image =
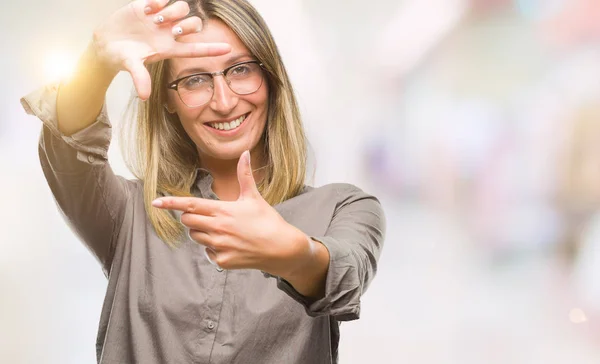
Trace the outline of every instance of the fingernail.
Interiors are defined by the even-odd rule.
[[[174,35],[181,35],[183,33],[183,29],[180,27],[176,27],[172,29],[174,30],[172,31]]]
[[[244,157],[247,158],[248,166],[251,167],[251,163],[250,152],[251,151],[247,150],[245,152],[246,156]]]
[[[158,15],[154,18],[154,22],[157,23],[163,23],[164,21],[164,17],[162,15]]]
[[[162,207],[163,203],[163,201],[159,199],[155,199],[155,200],[151,202],[152,206],[157,207]]]
[[[196,29],[197,34],[198,33],[202,31],[202,26],[198,26]]]
[[[151,13],[152,12],[152,8],[149,6],[148,6],[144,8],[144,13],[147,14]]]

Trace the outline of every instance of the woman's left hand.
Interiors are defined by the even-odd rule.
[[[207,247],[208,256],[223,269],[257,269],[280,277],[293,276],[303,268],[314,257],[315,251],[314,242],[301,231],[284,220],[273,207],[264,200],[258,191],[251,169],[249,152],[244,152],[238,161],[237,171],[240,188],[240,195],[237,201],[222,201],[191,197],[164,197],[153,201],[153,207],[182,211],[181,221],[190,231],[189,235],[195,241]]]

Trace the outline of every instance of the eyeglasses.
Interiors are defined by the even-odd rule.
[[[167,85],[168,89],[176,91],[184,104],[189,107],[198,107],[204,105],[212,99],[214,92],[214,77],[221,75],[225,78],[227,84],[232,91],[239,95],[247,95],[256,92],[262,85],[264,79],[263,70],[264,65],[255,60],[250,61],[246,61],[235,64],[219,72],[207,72],[197,73],[183,77],[171,82]]]

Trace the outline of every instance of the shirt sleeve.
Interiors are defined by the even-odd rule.
[[[59,88],[58,84],[51,84],[22,97],[21,103],[27,113],[38,117],[42,123],[42,129],[38,147],[40,160],[43,172],[59,208],[70,226],[100,262],[105,274],[108,275],[114,252],[118,232],[121,226],[128,197],[128,181],[114,174],[107,160],[107,154],[111,138],[111,127],[105,104],[95,121],[89,126],[70,136],[62,135],[57,126],[57,115],[56,102]]]
[[[334,317],[337,321],[348,321],[358,319],[360,315],[360,298],[376,274],[377,266],[385,235],[385,216],[379,200],[373,196],[369,195],[352,185],[343,185],[337,191],[339,199],[331,222],[324,236],[309,236],[314,240],[321,242],[328,249],[330,256],[330,262],[326,280],[324,297],[315,301],[300,294],[288,282],[281,278],[277,278],[279,288],[305,306],[306,312],[312,317],[327,315]]]

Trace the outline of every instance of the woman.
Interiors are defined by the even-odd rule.
[[[98,363],[337,363],[338,322],[359,318],[360,298],[374,275],[384,236],[384,217],[378,200],[349,184],[334,184],[316,188],[305,185],[305,139],[294,94],[274,41],[262,18],[248,2],[237,0],[174,1],[161,0],[136,0],[113,14],[94,32],[94,40],[82,57],[75,76],[59,85],[46,87],[22,99],[25,109],[43,120],[40,154],[43,170],[54,195],[67,220],[101,263],[109,282],[101,316],[97,345]],[[123,69],[132,75],[138,96],[130,166],[139,179],[129,181],[114,175],[106,159],[111,133],[104,102],[105,92],[117,73]]]

